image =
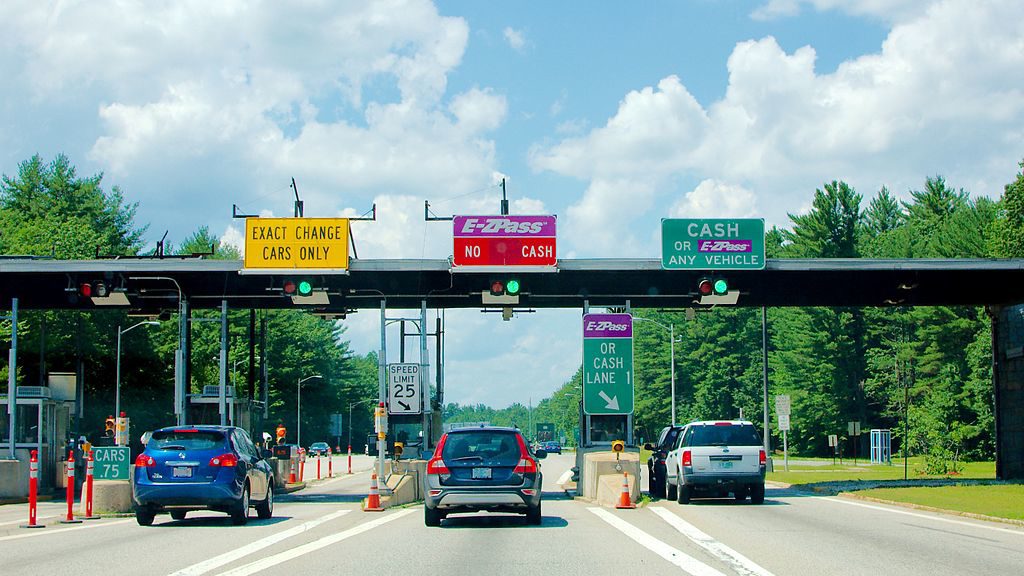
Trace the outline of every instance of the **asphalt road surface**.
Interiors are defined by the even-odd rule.
[[[49,525],[40,531],[17,528],[26,517],[26,505],[0,506],[0,574],[5,576],[62,574],[79,576],[123,574],[154,575],[441,574],[445,575],[578,574],[590,576],[651,574],[736,575],[990,575],[1024,574],[1024,527],[980,521],[834,497],[810,496],[793,491],[769,488],[764,505],[736,503],[731,499],[698,500],[687,506],[661,500],[636,510],[606,509],[564,496],[554,482],[572,464],[573,454],[553,455],[541,463],[546,480],[542,525],[529,527],[522,516],[499,514],[456,515],[445,519],[439,529],[424,526],[422,506],[412,505],[379,513],[361,512],[358,501],[368,492],[370,460],[360,456],[353,467],[359,471],[349,477],[335,459],[335,478],[317,482],[305,490],[278,498],[274,518],[236,527],[221,513],[192,513],[182,522],[160,515],[152,527],[139,527],[133,518],[109,518],[66,527],[52,521],[63,509],[60,503],[43,503],[39,514]]]

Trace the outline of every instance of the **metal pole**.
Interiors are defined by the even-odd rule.
[[[676,397],[675,386],[676,382],[675,375],[674,350],[674,345],[675,341],[674,336],[674,324],[670,323],[670,357],[671,367],[670,371],[671,385],[671,425],[676,426]]]
[[[386,401],[386,300],[381,299],[380,318],[381,343],[378,361],[379,381],[379,391],[378,406]],[[386,486],[384,470],[385,460],[386,440],[379,437],[377,441],[378,453],[377,463],[378,473],[378,477],[382,483]]]
[[[762,354],[763,376],[763,435],[764,449],[770,461],[771,449],[769,421],[768,386],[768,366],[767,341],[766,307],[762,306]]]
[[[16,459],[15,451],[16,439],[16,422],[17,412],[16,408],[17,398],[16,376],[17,370],[16,359],[17,361],[17,324],[18,298],[12,298],[12,312],[10,317],[12,322],[11,335],[11,349],[9,350],[8,403],[9,425],[9,453],[11,461]]]
[[[221,342],[219,376],[219,385],[218,402],[220,418],[220,425],[227,425],[226,393],[227,375],[227,350],[228,328],[227,309],[228,305],[227,300],[222,300],[221,313]]]
[[[119,324],[117,327],[116,365],[115,392],[115,418],[120,418],[120,385],[121,363],[121,346],[122,334],[121,327]]]
[[[296,444],[301,447],[301,379],[299,379],[297,383],[297,411],[296,434]]]
[[[430,401],[430,382],[428,377],[429,365],[428,347],[427,345],[428,337],[426,329],[427,315],[427,305],[426,300],[421,300],[420,323],[419,327],[420,333],[420,400],[422,411],[422,420],[421,457],[425,456],[424,453],[430,445],[431,408]]]

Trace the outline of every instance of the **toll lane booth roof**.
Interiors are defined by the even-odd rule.
[[[738,291],[738,306],[891,306],[1011,304],[1024,301],[1024,259],[991,260],[975,259],[924,260],[812,259],[769,260],[763,270],[711,271],[665,270],[656,259],[593,259],[559,260],[555,271],[494,272],[454,270],[448,260],[353,260],[347,271],[278,271],[262,274],[243,269],[242,261],[187,259],[142,259],[65,261],[9,258],[0,259],[0,307],[8,308],[12,298],[18,298],[21,309],[101,309],[116,306],[145,313],[176,309],[180,294],[195,308],[216,308],[226,299],[231,308],[298,308],[336,314],[355,309],[379,308],[383,298],[389,308],[418,308],[424,299],[430,308],[483,308],[482,295],[495,280],[517,279],[520,283],[519,308],[582,308],[585,302],[592,306],[623,306],[627,301],[634,308],[683,308],[695,305],[698,282],[710,273],[727,278],[730,291]],[[309,281],[313,295],[306,299],[284,297],[282,286],[288,281]],[[82,283],[103,283],[107,296],[80,296]]]

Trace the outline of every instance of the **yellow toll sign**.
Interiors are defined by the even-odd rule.
[[[348,250],[349,230],[349,218],[247,218],[246,223],[246,232],[244,264],[246,268],[263,269],[347,269],[349,262]]]

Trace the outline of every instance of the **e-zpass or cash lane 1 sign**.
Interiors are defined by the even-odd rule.
[[[593,415],[613,415],[632,414],[634,405],[632,316],[628,314],[604,314],[586,314],[583,318],[583,384],[584,412]]]
[[[664,269],[695,270],[733,270],[764,269],[765,262],[764,219],[662,219],[662,265]]]

